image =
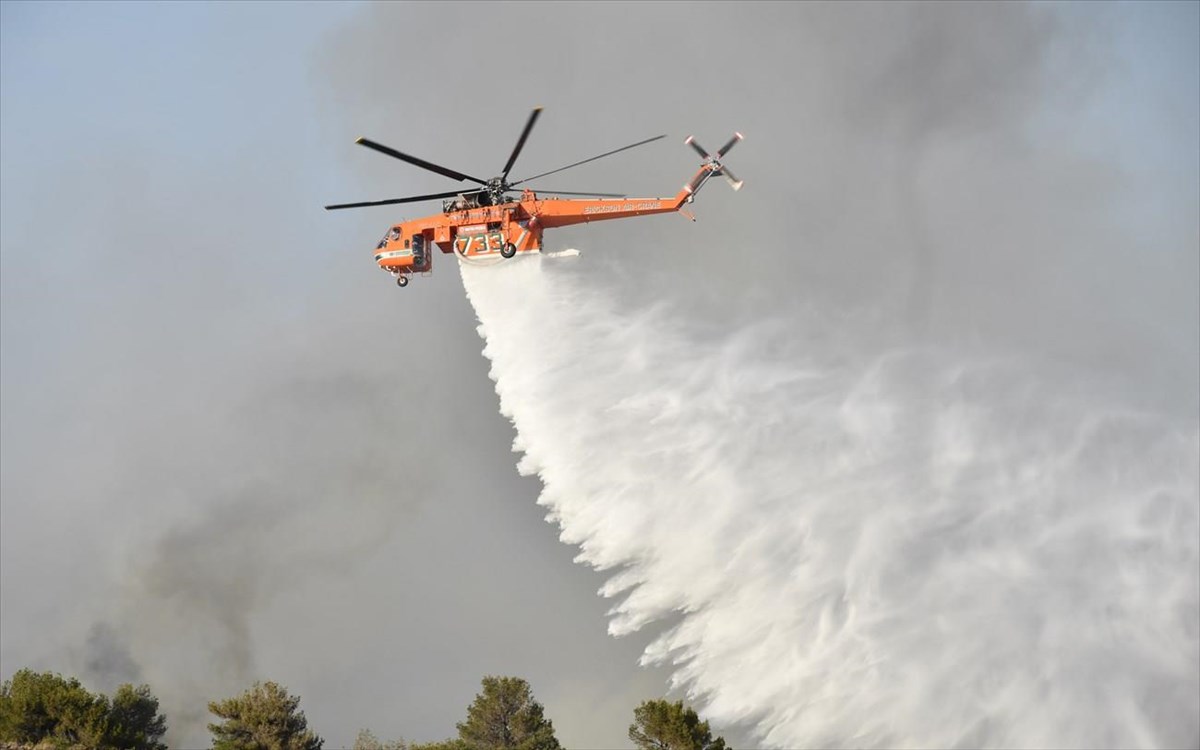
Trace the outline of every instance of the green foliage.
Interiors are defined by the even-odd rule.
[[[673,703],[663,700],[645,701],[635,709],[635,723],[629,727],[628,736],[640,750],[729,750],[721,736],[713,739],[708,722],[701,722],[693,709],[684,707],[682,701]]]
[[[394,742],[382,742],[370,731],[362,728],[359,732],[354,743],[352,750],[414,750],[403,739],[392,741]]]
[[[444,741],[413,745],[408,750],[472,750],[471,746],[468,745],[459,739],[449,739]]]
[[[166,750],[160,740],[166,730],[165,718],[158,714],[158,703],[145,685],[135,688],[128,684],[120,686],[112,701],[102,694],[92,694],[74,678],[68,679],[53,673],[37,673],[23,668],[0,687],[0,740],[24,744],[48,743],[56,747],[80,747],[101,750]]]
[[[209,711],[225,721],[207,725],[213,736],[213,750],[322,750],[323,740],[307,728],[307,722],[303,712],[298,710],[299,697],[290,696],[285,688],[273,682],[257,683],[241,695],[234,698],[208,704]]]
[[[483,690],[469,707],[466,721],[458,724],[459,739],[457,743],[442,743],[428,750],[541,750],[562,750],[555,736],[552,722],[544,717],[544,708],[534,699],[528,682],[520,678],[487,676],[482,681]]]
[[[81,721],[107,709],[75,679],[67,679],[53,673],[37,673],[23,668],[0,686],[0,740],[30,744],[46,741],[69,744],[77,740]]]
[[[135,688],[130,684],[122,684],[112,698],[108,722],[107,743],[123,750],[166,750],[167,746],[160,741],[166,730],[166,718],[158,713],[159,704],[146,685]]]

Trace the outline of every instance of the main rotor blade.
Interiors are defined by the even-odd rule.
[[[503,170],[502,176],[502,180],[506,180],[534,125],[543,108],[539,106],[534,108]]]
[[[359,137],[356,143],[422,168],[460,181],[469,180],[485,185],[487,181],[461,173],[403,153],[365,138]]]
[[[535,193],[542,194],[572,195],[583,196],[607,197],[616,198],[625,198],[628,194],[614,194],[595,192],[580,192],[562,191],[535,189],[531,188]]]
[[[662,135],[644,140],[597,156],[544,173],[520,180],[514,183],[510,183],[510,187],[517,185],[559,172],[611,155],[664,138],[667,135]]]
[[[398,204],[453,197],[462,193],[462,191],[455,191],[436,194],[425,195],[403,198],[364,202],[331,205],[325,206],[325,210],[332,210],[363,207]]]

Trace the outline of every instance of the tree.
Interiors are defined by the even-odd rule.
[[[58,746],[71,746],[109,750],[166,750],[159,741],[166,730],[165,718],[158,714],[158,703],[145,685],[135,688],[130,684],[121,685],[112,701],[102,694],[92,694],[75,679],[51,673],[37,673],[23,668],[0,687],[0,740],[25,744],[49,743]]]
[[[471,746],[468,745],[459,739],[455,738],[436,742],[412,745],[408,750],[472,750]]]
[[[681,700],[673,704],[664,700],[643,701],[635,710],[635,723],[629,727],[628,736],[640,750],[729,750],[721,736],[713,739],[708,722],[701,722],[695,711],[689,707],[685,708]]]
[[[0,686],[0,739],[15,742],[33,744],[48,741],[57,745],[84,744],[94,746],[100,743],[108,710],[107,699],[92,694],[73,678],[68,679],[53,673],[36,673],[31,670],[23,669],[14,674],[12,679]]]
[[[469,707],[466,721],[458,724],[459,740],[458,744],[470,750],[561,750],[551,721],[545,718],[543,706],[534,699],[529,684],[521,678],[487,676],[482,681],[483,690]]]
[[[322,750],[323,740],[307,728],[307,721],[303,712],[298,710],[299,698],[291,696],[285,688],[273,682],[258,683],[238,697],[208,704],[209,711],[225,721],[207,725],[213,736],[213,750]]]
[[[352,750],[411,750],[409,745],[402,739],[391,742],[382,742],[370,731],[362,728],[359,732],[354,743]]]
[[[158,713],[159,704],[146,685],[135,688],[130,684],[122,684],[113,696],[107,724],[106,744],[125,750],[168,750],[161,740],[166,731],[166,718]]]

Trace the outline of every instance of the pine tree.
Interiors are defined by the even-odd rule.
[[[213,750],[321,750],[324,740],[308,729],[304,713],[298,709],[300,698],[289,695],[286,689],[273,682],[257,683],[240,696],[208,704],[209,711],[225,721],[207,725],[213,736]]]
[[[124,750],[167,750],[167,746],[160,741],[167,730],[165,718],[158,713],[159,703],[145,684],[136,688],[129,684],[122,684],[112,698],[107,725],[106,744]]]
[[[129,684],[121,685],[111,701],[104,694],[91,694],[78,680],[51,673],[37,673],[23,668],[0,686],[0,741],[34,745],[47,742],[59,746],[78,746],[90,748],[119,748],[123,750],[167,750],[160,740],[166,731],[166,720],[158,711],[158,702],[145,684],[136,688]]]
[[[469,707],[466,721],[458,724],[459,743],[470,750],[562,750],[555,736],[552,722],[544,717],[544,707],[534,699],[529,684],[521,678],[487,676],[482,681],[483,690]]]
[[[708,722],[701,722],[695,711],[689,707],[685,708],[682,701],[671,703],[665,700],[651,700],[644,702],[635,709],[635,723],[629,727],[628,736],[640,750],[730,750],[721,736],[713,739]]]

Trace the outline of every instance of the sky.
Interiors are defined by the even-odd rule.
[[[532,106],[546,108],[513,173],[534,174],[664,132],[668,139],[545,180],[544,188],[671,196],[696,169],[687,134],[714,149],[735,129],[747,135],[728,160],[747,186],[736,194],[714,181],[693,205],[697,223],[670,216],[591,225],[547,234],[548,248],[581,247],[594,284],[629,309],[661,304],[689,323],[719,331],[801,314],[825,319],[853,354],[914,346],[1034,360],[1043,381],[1150,414],[1188,435],[1196,433],[1200,368],[1200,4],[1081,4],[264,3],[1,3],[0,22],[0,678],[26,666],[75,674],[96,690],[145,680],[165,704],[175,746],[206,745],[204,704],[269,678],[288,685],[329,747],[348,747],[358,729],[425,742],[450,736],[486,673],[525,676],[568,747],[622,747],[635,704],[666,693],[671,667],[637,664],[658,626],[610,638],[603,575],[582,564],[538,505],[539,479],[517,474],[513,425],[500,412],[473,310],[453,262],[435,257],[435,273],[400,291],[369,259],[386,228],[436,205],[325,213],[322,205],[445,190],[448,181],[353,145],[362,135],[467,173],[501,168]]]

